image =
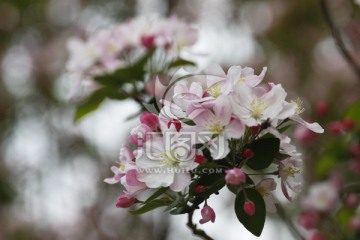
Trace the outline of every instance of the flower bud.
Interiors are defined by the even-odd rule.
[[[128,141],[132,144],[133,144],[137,146],[141,146],[145,143],[146,139],[146,136],[148,132],[151,132],[151,129],[146,125],[144,124],[140,124],[142,125],[136,127],[131,130],[130,135],[128,138]]]
[[[259,125],[255,126],[252,126],[251,129],[252,133],[254,134],[258,133],[261,128],[261,126]]]
[[[157,129],[159,125],[159,121],[157,116],[155,114],[148,112],[144,112],[140,117],[140,121],[141,123],[146,125],[151,129]]]
[[[354,128],[356,123],[355,122],[353,119],[347,118],[349,119],[344,119],[342,122],[343,129],[346,131],[350,131]]]
[[[234,169],[228,169],[224,172],[226,173],[225,180],[227,184],[236,185],[238,185],[246,182],[246,176],[243,171],[237,168],[232,168]]]
[[[195,158],[195,162],[201,165],[202,164],[206,161],[205,157],[202,155],[196,155]]]
[[[130,197],[130,198],[128,197],[124,194],[123,194],[118,197],[118,202],[116,203],[116,207],[119,208],[127,208],[129,207],[134,203],[135,199],[134,197]]]
[[[197,193],[203,192],[205,189],[205,187],[201,185],[199,185],[195,187],[194,192]]]
[[[141,40],[140,38],[141,43],[144,47],[149,49],[153,47],[154,45],[155,36],[153,35],[145,35],[141,36]]]
[[[244,211],[245,211],[247,215],[252,216],[255,214],[255,210],[256,211],[254,202],[250,201],[246,201],[244,205]]]
[[[318,231],[316,231],[312,233],[309,238],[306,239],[313,240],[327,240],[327,237],[322,233]]]
[[[331,133],[335,135],[338,135],[342,133],[343,131],[343,124],[341,122],[335,121],[337,122],[331,122],[328,126],[328,128]]]
[[[209,221],[214,222],[216,217],[216,215],[214,211],[210,206],[207,205],[203,207],[201,211],[202,219],[200,219],[199,223],[202,224],[209,222]]]
[[[245,157],[247,159],[252,158],[254,154],[254,153],[251,149],[247,148],[248,149],[245,149],[243,153],[243,157]]]
[[[174,125],[176,130],[179,132],[182,126],[181,127],[181,122],[177,119],[173,119],[169,121],[167,125],[169,129],[172,124]]]
[[[352,209],[356,209],[358,207],[359,203],[359,199],[358,194],[354,192],[349,192],[351,193],[348,193],[344,201],[345,206]]]
[[[298,221],[300,222],[298,223],[306,229],[311,229],[315,228],[320,219],[320,217],[318,213],[314,211],[305,211],[301,213]]]
[[[324,102],[318,102],[316,106],[316,111],[317,115],[321,117],[325,117],[328,113],[328,104]]]

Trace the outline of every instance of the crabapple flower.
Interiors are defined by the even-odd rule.
[[[258,76],[254,74],[254,69],[253,69],[249,67],[242,68],[241,66],[234,66],[229,68],[227,75],[228,80],[234,85],[238,84],[239,83],[246,83],[248,86],[253,87],[257,86],[262,81],[265,76],[268,67],[264,67],[262,71]]]
[[[311,229],[315,228],[317,224],[318,224],[320,220],[320,215],[315,211],[311,210],[307,210],[302,212],[301,213],[299,217],[299,224],[305,228],[306,229]]]
[[[313,209],[319,211],[327,211],[333,209],[337,204],[339,200],[338,197],[338,192],[334,186],[331,183],[327,182],[320,182],[322,183],[317,183],[311,186],[307,195],[303,203],[305,207],[309,209]]]
[[[148,125],[142,124],[132,129],[128,138],[129,142],[134,145],[138,146],[142,146],[145,142],[145,141],[149,139],[146,139],[152,136],[148,133],[151,133],[152,132],[151,128]]]
[[[129,197],[126,195],[125,194],[121,194],[118,198],[118,202],[116,203],[116,207],[119,208],[127,208],[131,206],[135,202],[135,198],[133,197]]]
[[[279,113],[283,110],[283,103],[287,94],[280,84],[273,86],[269,92],[261,93],[259,94],[256,88],[252,88],[245,84],[238,84],[235,88],[235,96],[232,100],[232,106],[234,114],[241,120],[249,127],[256,126],[264,122],[268,119],[275,119]]]
[[[264,199],[267,212],[274,213],[277,211],[276,208],[275,204],[278,202],[274,197],[271,192],[275,190],[277,186],[276,182],[271,178],[264,178],[256,185],[256,189],[261,195]]]
[[[202,224],[209,222],[209,221],[214,222],[215,222],[216,215],[214,211],[210,206],[207,205],[203,207],[201,211],[202,219],[199,220],[199,223]]]
[[[279,160],[278,167],[279,175],[281,179],[281,188],[284,195],[287,199],[291,201],[292,198],[290,196],[288,192],[288,188],[297,193],[301,192],[301,182],[298,178],[300,173],[300,168],[302,164],[301,160],[292,158],[287,158],[287,159],[280,161]]]
[[[162,138],[156,135],[152,140],[146,142],[144,148],[140,149],[136,160],[136,164],[142,171],[139,177],[139,181],[144,182],[149,188],[170,187],[171,190],[178,192],[186,188],[190,184],[191,179],[189,171],[194,169],[198,164],[194,162],[195,158],[194,150],[180,147],[178,148],[171,148],[176,145],[176,139],[172,146],[169,146],[166,137]],[[177,136],[173,136],[175,140]]]
[[[256,210],[255,205],[253,201],[246,201],[244,204],[244,210],[247,215],[252,216],[254,215]]]
[[[238,185],[246,182],[246,176],[243,171],[238,168],[232,168],[234,169],[229,169],[225,170],[226,176],[225,175],[225,180],[227,184],[236,185]]]

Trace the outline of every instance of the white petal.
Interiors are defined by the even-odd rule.
[[[324,131],[324,130],[319,124],[315,122],[313,123],[309,123],[304,120],[298,115],[295,115],[289,118],[292,119],[292,120],[297,122],[304,126],[310,130],[317,133],[323,133]]]

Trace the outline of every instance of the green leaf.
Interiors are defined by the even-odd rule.
[[[146,200],[145,201],[144,203],[147,203],[152,201],[165,193],[168,189],[168,187],[164,187],[162,188],[161,188],[156,191]]]
[[[192,119],[184,118],[180,118],[179,120],[184,123],[190,126],[194,126],[197,124],[191,120]]]
[[[253,234],[258,237],[261,235],[265,223],[266,211],[265,204],[264,200],[261,195],[257,190],[253,189],[245,189],[237,194],[235,201],[235,212],[238,219],[243,224],[245,228]],[[244,210],[244,206],[246,199],[245,200],[244,190],[249,200],[254,202],[256,211],[253,216],[248,216]]]
[[[163,207],[168,205],[172,203],[172,200],[168,198],[164,198],[160,199],[157,199],[150,202],[143,204],[139,209],[133,210],[128,211],[133,214],[142,214],[160,207]]]
[[[254,156],[248,160],[246,164],[251,168],[255,170],[261,170],[267,168],[273,161],[275,157],[279,152],[280,144],[280,140],[277,138],[262,138],[255,141],[251,144],[246,146],[245,149],[247,148],[251,149],[254,153]]]
[[[337,221],[342,228],[347,228],[349,226],[349,222],[350,220],[353,216],[355,211],[351,211],[351,210],[344,207],[341,207],[336,214],[336,217]]]
[[[189,66],[193,66],[197,65],[193,62],[180,58],[179,58],[175,60],[169,64],[169,68],[173,68],[177,67],[186,66],[191,65]]]
[[[122,100],[127,98],[128,94],[127,93],[122,91],[123,90],[118,90],[114,88],[103,87],[95,91],[82,103],[77,107],[74,119],[75,119],[76,122],[88,114],[96,110],[107,97],[111,98],[112,99]]]
[[[359,129],[360,127],[360,100],[358,100],[351,104],[346,110],[344,116],[344,118],[349,118],[353,119],[356,123],[357,129]]]
[[[334,165],[337,161],[337,160],[334,156],[330,155],[323,155],[318,161],[316,165],[316,175],[321,178],[322,177],[326,176],[330,170],[334,167]]]
[[[170,211],[170,214],[174,215],[178,215],[187,213],[188,207],[189,206],[182,206],[184,207],[180,207],[173,209],[174,210]]]
[[[117,88],[121,87],[124,83],[130,83],[135,81],[136,80],[143,80],[146,73],[145,69],[146,65],[154,53],[154,50],[151,50],[145,54],[135,62],[132,64],[124,68],[119,69],[112,73],[95,77],[94,80],[100,84],[104,86],[113,87],[117,87]]]

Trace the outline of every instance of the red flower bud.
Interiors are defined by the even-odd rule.
[[[259,125],[251,127],[251,130],[253,134],[254,134],[258,133],[261,127],[262,126]]]
[[[329,131],[335,135],[338,135],[342,133],[343,131],[343,124],[340,122],[333,122],[329,124],[328,127]]]
[[[154,45],[155,36],[153,35],[143,35],[140,40],[142,45],[146,48],[148,48],[148,49],[153,47]]]
[[[356,123],[354,123],[356,122],[352,119],[347,118],[349,119],[345,119],[342,121],[343,129],[346,131],[350,131],[354,128]]]
[[[196,155],[195,158],[195,162],[201,165],[202,164],[206,161],[205,157],[202,155]]]
[[[148,112],[144,112],[140,117],[140,121],[141,123],[146,125],[150,128],[154,130],[155,128],[156,130],[159,125],[159,123],[158,116],[152,113]]]
[[[328,104],[324,102],[318,102],[316,106],[316,111],[317,115],[321,117],[325,117],[328,113]]]
[[[134,197],[130,197],[130,198],[124,194],[123,194],[118,197],[118,202],[116,203],[116,207],[119,208],[127,208],[129,207],[134,203],[135,199]]]
[[[249,148],[245,149],[243,153],[243,157],[245,157],[247,159],[252,158],[254,156],[254,152],[250,149]]]
[[[195,187],[194,192],[197,193],[203,192],[205,189],[205,187],[201,185],[199,185]]]
[[[254,202],[250,201],[246,201],[244,205],[244,211],[245,211],[247,215],[252,216],[255,214],[255,210],[256,211]]]
[[[173,119],[169,121],[167,125],[169,129],[172,123],[174,125],[176,130],[179,132],[182,126],[181,127],[181,122],[177,119]]]

